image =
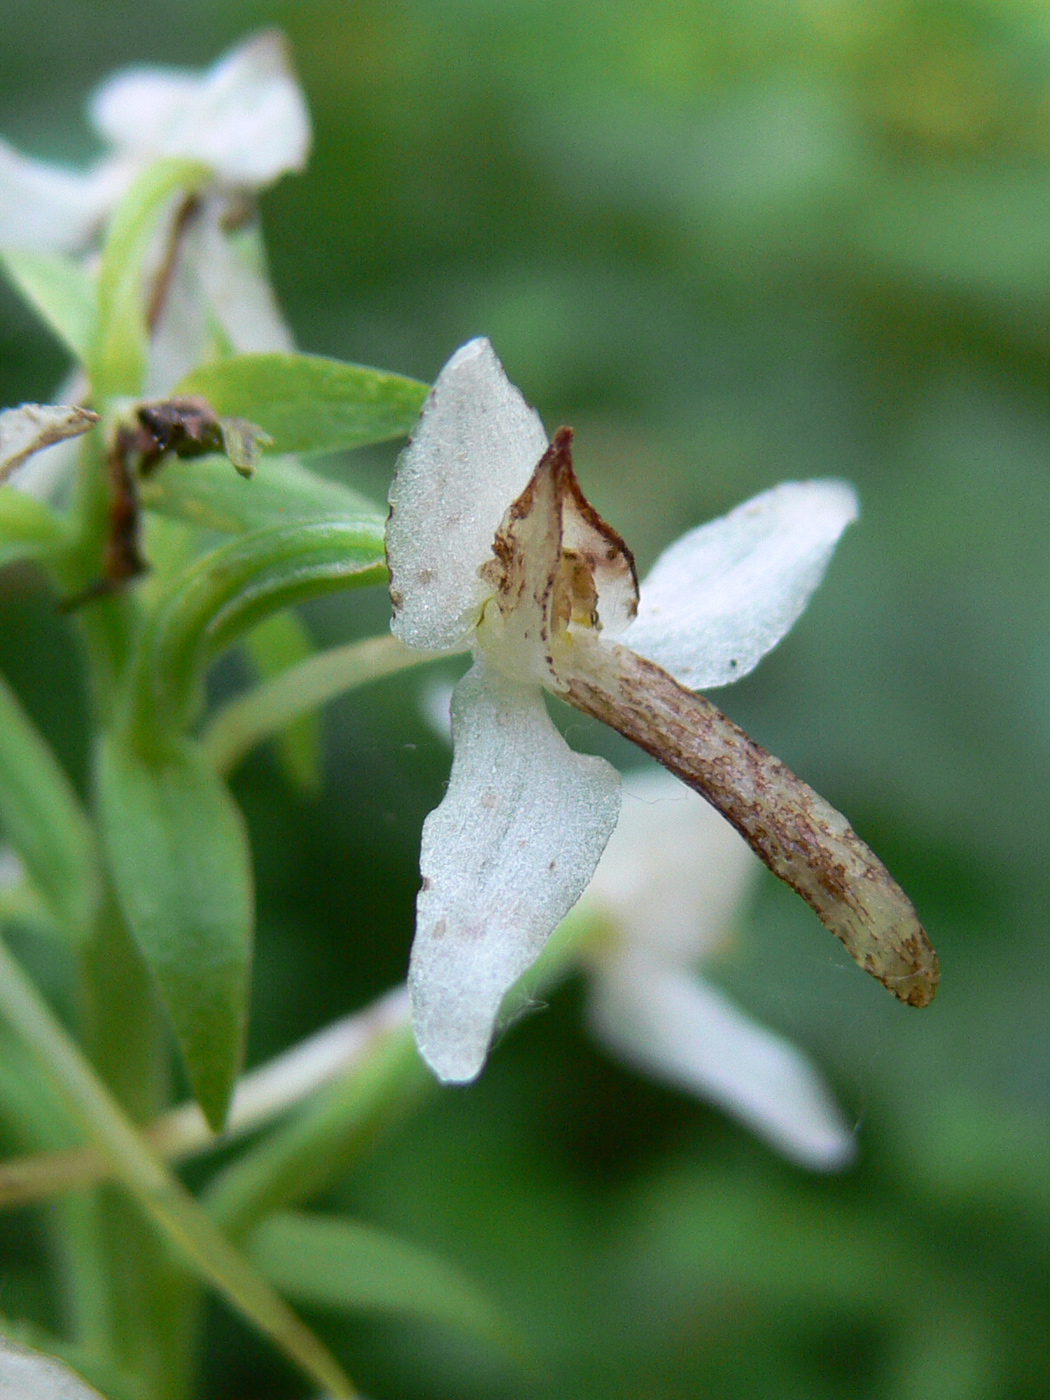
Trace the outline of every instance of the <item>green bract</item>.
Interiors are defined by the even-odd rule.
[[[413,427],[429,387],[418,381],[382,371],[312,355],[267,353],[239,355],[213,362],[194,371],[179,384],[176,394],[204,396],[218,415],[242,417],[260,425],[273,438],[272,452],[326,453],[380,442],[406,434]]]
[[[183,730],[194,718],[204,668],[224,646],[276,610],[326,592],[378,583],[386,578],[381,526],[375,520],[314,520],[246,533],[207,555],[177,577],[155,607],[144,628],[129,669],[126,716],[140,745],[163,745],[165,736]]]
[[[335,518],[344,520],[358,518],[375,520],[381,532],[383,518],[373,505],[353,491],[300,466],[292,457],[266,456],[250,481],[231,471],[228,460],[218,457],[166,462],[162,469],[141,484],[141,500],[150,510],[222,533],[248,531],[301,519]]]
[[[93,279],[84,266],[68,256],[57,252],[41,252],[19,249],[7,249],[0,256],[0,261],[16,287],[78,361],[86,362],[94,339],[97,317],[96,293]]]

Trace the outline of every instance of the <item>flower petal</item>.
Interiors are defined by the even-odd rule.
[[[137,67],[118,73],[99,89],[90,103],[90,116],[98,132],[121,150],[147,160],[167,155],[199,159],[212,167],[220,179],[239,187],[262,188],[284,172],[303,169],[311,142],[308,111],[290,64],[286,43],[278,31],[265,31],[238,46],[202,75],[175,69]]]
[[[266,275],[252,266],[221,228],[219,203],[212,201],[206,209],[201,231],[202,239],[200,275],[211,304],[234,349],[239,353],[291,352],[296,348],[291,332],[281,313],[275,296]]]
[[[198,100],[203,81],[201,74],[188,70],[147,65],[137,65],[116,71],[93,92],[88,104],[88,116],[97,133],[104,141],[126,153],[147,160],[161,151],[184,111]]]
[[[417,926],[409,977],[417,1041],[421,1053],[442,1081],[470,1082],[482,1069],[505,993],[536,958],[553,930],[581,895],[615,825],[619,807],[619,776],[604,760],[572,753],[550,720],[539,687],[521,685],[490,671],[480,659],[457,687],[453,701],[454,760],[447,796],[424,823],[421,857],[422,886],[417,903]]]
[[[100,419],[92,410],[76,406],[25,404],[19,407],[0,412],[0,482],[20,466],[33,454],[53,444],[89,431]]]
[[[386,533],[396,636],[409,645],[434,650],[463,647],[477,623],[493,586],[478,576],[478,569],[491,558],[494,539],[508,508],[525,488],[548,444],[540,419],[508,379],[488,340],[479,337],[460,348],[443,368],[428,399],[411,442],[400,457],[390,495],[391,515]]]
[[[727,937],[736,911],[762,866],[741,836],[701,797],[662,769],[654,768],[623,775],[624,796],[619,820],[584,898],[606,911],[620,936],[615,952],[627,945],[686,968],[694,965]]]
[[[294,350],[294,342],[266,279],[243,258],[222,229],[221,222],[226,203],[222,197],[208,198],[196,217],[189,220],[182,230],[160,317],[151,339],[146,397],[163,398],[198,365],[215,357],[217,351],[213,312],[234,351],[241,353]]]
[[[787,482],[750,500],[727,515],[691,531],[666,550],[642,585],[637,619],[620,638],[623,644],[669,671],[681,684],[697,691],[734,681],[749,672],[792,626],[820,582],[841,533],[857,516],[858,506],[853,488],[839,481]]]
[[[847,1165],[855,1153],[854,1138],[825,1083],[807,1058],[785,1040],[755,1023],[711,985],[638,954],[621,960],[593,980],[589,1014],[594,1033],[618,1058],[655,1078],[719,1105],[788,1157],[814,1170],[833,1170]]]
[[[186,375],[214,353],[207,301],[202,280],[202,230],[200,218],[190,218],[180,232],[170,273],[166,280],[163,304],[150,340],[145,398],[166,398]]]
[[[88,244],[104,218],[110,204],[119,195],[127,176],[119,162],[104,161],[89,171],[83,172],[28,159],[0,140],[0,246],[38,251],[77,251]]]

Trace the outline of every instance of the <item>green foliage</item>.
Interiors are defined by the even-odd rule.
[[[232,472],[226,458],[214,457],[166,463],[161,471],[143,481],[140,495],[147,509],[211,530],[227,533],[258,529],[297,519],[335,518],[340,519],[370,518],[378,523],[383,519],[371,503],[336,481],[328,480],[299,465],[294,459],[266,455],[250,481]]]
[[[207,167],[191,161],[169,158],[152,164],[134,182],[115,213],[105,241],[97,286],[97,324],[87,363],[94,393],[100,403],[115,396],[133,396],[143,391],[150,326],[145,296],[145,267],[160,221],[178,197],[189,197],[210,177]]]
[[[102,831],[118,901],[134,937],[158,983],[180,1047],[195,1096],[215,1130],[221,1128],[243,1057],[252,948],[253,902],[250,849],[242,817],[222,783],[194,743],[184,738],[145,760],[117,733],[101,740],[96,775]]]
[[[42,318],[78,362],[86,363],[94,339],[97,315],[94,281],[83,265],[62,254],[18,249],[8,249],[0,253],[0,262],[15,287]]]
[[[0,679],[0,825],[4,836],[25,862],[26,870],[58,926],[74,945],[88,937],[99,892],[93,833],[70,782],[6,682]]]
[[[248,1254],[266,1277],[281,1292],[298,1301],[336,1310],[376,1310],[410,1314],[459,1327],[505,1347],[512,1331],[493,1304],[459,1270],[436,1255],[390,1233],[347,1218],[285,1212],[273,1216],[255,1229],[248,1242]]]
[[[0,565],[21,559],[45,556],[50,550],[66,541],[68,532],[61,518],[46,505],[33,497],[13,487],[0,485]]]
[[[264,681],[315,654],[314,643],[305,625],[294,612],[276,613],[245,635],[242,644],[244,651],[259,679]],[[292,784],[307,793],[316,793],[321,787],[321,729],[318,713],[301,715],[275,736],[275,744],[282,767]]]
[[[204,667],[230,642],[275,611],[319,594],[378,583],[386,579],[381,523],[374,520],[343,521],[318,520],[250,532],[209,553],[171,581],[165,596],[157,603],[141,635],[129,670],[128,717],[139,743],[163,745],[163,734],[184,729],[194,719]]]
[[[277,453],[326,453],[378,443],[406,434],[412,427],[428,391],[428,385],[401,376],[313,355],[271,353],[234,356],[198,368],[181,382],[176,393],[204,396],[219,415],[237,416],[259,424],[273,439],[271,450]]]

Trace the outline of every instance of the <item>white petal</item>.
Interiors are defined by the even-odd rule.
[[[113,201],[126,183],[126,174],[116,162],[103,162],[86,173],[26,158],[0,140],[0,246],[41,251],[78,251],[90,242]]]
[[[682,685],[700,691],[744,676],[790,629],[820,582],[842,531],[857,517],[858,503],[852,487],[839,481],[787,482],[750,500],[726,516],[691,531],[666,550],[642,585],[637,619],[620,638],[623,644],[668,670]]]
[[[89,109],[96,128],[120,149],[148,160],[163,155],[178,155],[201,160],[212,167],[221,180],[237,186],[260,189],[285,172],[304,168],[310,142],[309,114],[291,67],[283,36],[269,30],[239,45],[203,75],[163,68],[134,68],[114,76],[96,94]]]
[[[787,1041],[756,1024],[711,985],[641,955],[624,959],[593,981],[589,1010],[592,1027],[600,1040],[622,1060],[655,1078],[719,1105],[789,1158],[815,1170],[833,1170],[844,1166],[854,1157],[855,1141],[825,1082],[808,1060]]]
[[[98,422],[98,415],[89,410],[76,406],[27,404],[0,412],[0,482],[37,451],[63,440],[77,436],[89,430]]]
[[[205,215],[201,233],[202,240],[200,275],[211,305],[235,350],[239,353],[288,352],[295,348],[291,331],[284,320],[267,277],[248,263],[220,227],[220,205],[213,201]]]
[[[441,1080],[467,1083],[481,1071],[505,993],[538,956],[552,931],[582,894],[615,824],[619,806],[619,776],[604,760],[572,753],[550,720],[539,688],[510,682],[478,662],[457,687],[453,701],[454,760],[448,793],[424,824],[420,865],[423,877],[409,979],[419,1050]]]
[[[762,867],[742,837],[701,797],[664,770],[655,768],[624,775],[621,815],[585,896],[588,904],[597,904],[614,925],[619,936],[616,946],[644,950],[682,968],[695,965],[728,935],[736,911]]]
[[[435,650],[460,648],[470,636],[493,587],[478,576],[478,569],[492,557],[492,545],[507,508],[523,492],[548,444],[541,420],[507,378],[489,342],[479,337],[460,348],[443,368],[425,405],[413,438],[399,459],[390,495],[391,515],[386,532],[395,612],[393,632],[408,645]]]
[[[188,221],[180,236],[174,265],[167,280],[163,305],[151,338],[145,396],[152,399],[167,396],[184,377],[209,357],[212,341],[207,302],[201,274],[202,248],[202,232],[200,219]]]
[[[59,1359],[24,1347],[8,1339],[0,1337],[0,1400],[103,1400],[100,1395]]]
[[[201,75],[190,70],[142,65],[136,65],[116,72],[92,93],[88,106],[89,119],[97,132],[106,142],[128,154],[149,160],[162,150],[185,110],[198,100],[203,81]]]
[[[11,486],[44,502],[64,508],[67,504],[79,456],[79,444],[75,438],[67,438],[37,452],[23,463],[9,480]],[[54,396],[57,402],[67,404],[79,404],[90,396],[90,384],[84,371],[78,366],[71,371],[57,388]]]

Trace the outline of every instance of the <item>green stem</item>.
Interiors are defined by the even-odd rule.
[[[341,1400],[353,1400],[357,1393],[327,1350],[234,1248],[188,1192],[151,1151],[4,944],[0,942],[0,1010],[33,1051],[78,1119],[108,1156],[116,1176],[144,1212],[195,1268],[258,1328],[286,1352],[322,1388]]]
[[[210,1216],[235,1238],[241,1237],[270,1212],[309,1197],[344,1170],[394,1118],[404,1112],[433,1081],[416,1053],[409,1026],[393,1030],[374,1046],[367,1059],[351,1073],[316,1095],[289,1124],[281,1127],[213,1179],[203,1199]]]
[[[341,646],[314,655],[257,686],[226,705],[210,721],[201,741],[219,772],[225,774],[234,769],[254,746],[284,729],[295,720],[356,687],[447,655],[408,648],[390,634]]]
[[[124,1368],[143,1379],[144,1393],[152,1400],[185,1400],[191,1391],[196,1357],[193,1342],[199,1314],[199,1291],[194,1279],[143,1220],[137,1208],[122,1192],[106,1189],[99,1194],[108,1282],[113,1301],[109,1350]],[[112,900],[103,908],[95,934],[81,958],[81,991],[86,1039],[95,1067],[116,1100],[134,1122],[152,1121],[166,1101],[169,1085],[169,1057],[166,1035],[149,974]]]

